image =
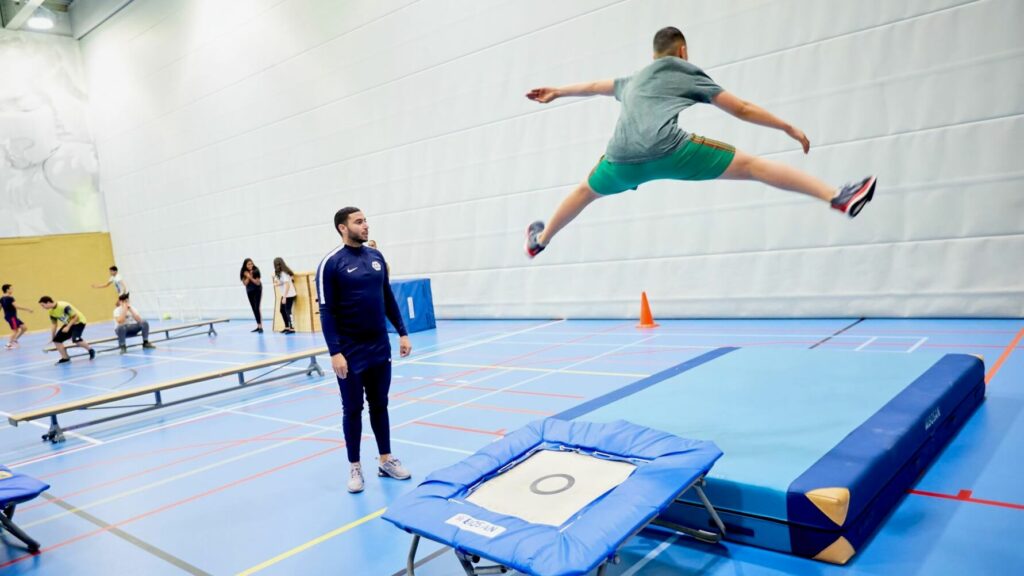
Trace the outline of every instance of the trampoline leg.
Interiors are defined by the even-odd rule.
[[[407,559],[407,574],[410,576],[415,576],[415,558],[420,538],[420,535],[414,535]]]
[[[456,550],[455,553],[467,576],[476,576],[476,571],[469,559],[465,555],[461,553]]]
[[[698,496],[708,512],[719,531],[721,537],[725,537],[726,531],[724,524],[702,489],[702,485],[704,484],[704,480],[702,479],[701,483],[694,486]]]
[[[13,517],[14,507],[13,505],[4,509],[0,514],[0,524],[13,535],[22,541],[27,545],[29,551],[34,553],[38,551],[40,547],[39,543],[30,537],[17,526],[13,522],[10,517]]]

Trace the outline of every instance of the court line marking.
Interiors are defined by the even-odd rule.
[[[679,535],[677,533],[672,535],[649,552],[641,559],[627,570],[619,576],[631,576],[640,570],[673,544],[679,539]]]
[[[1024,328],[1021,328],[1013,339],[1005,348],[1000,356],[985,377],[986,386],[991,381],[998,372],[1006,360],[1016,348],[1018,344],[1024,336]]]
[[[392,429],[397,429],[432,417],[458,408],[465,404],[476,402],[483,399],[546,377],[599,358],[606,355],[611,354],[620,350],[641,344],[655,337],[653,334],[635,342],[631,342],[609,350],[597,355],[568,365],[560,369],[553,370],[552,372],[540,374],[522,381],[479,396],[475,398],[438,410],[408,421],[393,426]]]
[[[195,357],[187,356],[164,356],[156,354],[127,353],[122,355],[123,357],[145,358],[149,357],[168,361],[166,362],[181,361],[199,363],[236,366],[246,364],[246,362],[238,361],[199,359]],[[208,355],[213,352],[207,352]]]
[[[879,338],[876,336],[874,336],[869,339],[853,350],[857,352],[861,351]]]
[[[916,350],[922,345],[930,338],[927,337],[922,337],[910,348],[905,353],[912,353]]]
[[[190,469],[187,471],[127,490],[122,491],[80,506],[76,506],[63,512],[36,520],[20,526],[25,529],[48,523],[63,517],[77,513],[81,511],[90,509],[140,493],[207,471],[215,469],[295,442],[321,434],[322,430],[317,430],[273,444],[259,448],[197,468]]]
[[[341,534],[379,517],[386,511],[386,507],[378,510],[324,534],[309,541],[284,552],[261,563],[239,572],[236,576],[249,576],[266,568]]]
[[[93,515],[83,511],[75,511],[76,515],[115,536],[167,562],[186,573],[198,576],[212,576],[212,575],[156,546],[137,537]],[[74,506],[58,497],[43,492],[42,497],[55,505],[68,510],[74,510]]]
[[[79,438],[93,445],[101,445],[105,443],[104,441],[79,433],[72,431],[66,431],[64,436],[69,436]],[[49,426],[40,422],[34,420],[32,421],[26,421],[25,423],[42,429],[49,430]],[[11,414],[0,410],[0,416],[7,418],[11,417]]]
[[[597,371],[575,370],[562,370],[554,368],[536,368],[511,365],[478,364],[462,363],[436,362],[424,362],[414,361],[409,363],[417,365],[462,368],[473,368],[485,370],[498,369],[512,371],[543,372],[558,372],[566,374],[597,376],[626,377],[636,378],[649,376],[649,374],[633,373],[624,373]]]
[[[0,396],[11,395],[43,389],[52,388],[55,384],[42,384],[38,385],[1,392],[0,391]]]
[[[238,411],[231,409],[221,409],[207,407],[213,410],[236,415],[247,416],[275,422],[318,429],[324,431],[328,431],[339,434],[342,433],[342,426],[326,426],[305,422],[247,412]],[[450,447],[396,438],[392,437],[391,442],[411,445],[468,455],[472,454],[475,452]],[[364,438],[374,439],[375,437],[371,434],[363,434]]]
[[[105,440],[104,444],[109,444],[122,441],[169,428],[187,424],[210,417],[216,414],[206,412],[170,422],[147,428],[121,436]],[[259,398],[233,406],[236,409],[271,401],[283,397],[304,392],[336,382],[329,370],[327,375],[317,383],[290,389],[279,393]],[[506,336],[512,336],[563,323],[566,319],[560,319],[533,326],[520,330],[499,334],[493,337],[448,349],[439,350],[417,359],[432,357],[453,351],[488,343],[498,340]],[[93,446],[82,446],[45,455],[7,466],[13,469],[20,468],[88,449]],[[395,365],[402,365],[409,362],[401,361]]]
[[[1024,510],[1024,505],[1007,502],[974,498],[972,490],[960,490],[958,494],[953,495],[917,490],[912,489],[908,491],[910,494],[929,497],[984,505],[1019,510]]]

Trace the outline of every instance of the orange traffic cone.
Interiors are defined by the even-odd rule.
[[[650,308],[646,292],[642,292],[641,300],[640,323],[636,326],[639,328],[653,328],[659,326],[654,320]]]

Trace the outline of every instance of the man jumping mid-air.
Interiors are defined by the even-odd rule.
[[[612,95],[623,104],[621,113],[605,154],[587,178],[563,200],[546,226],[542,221],[533,222],[527,229],[526,252],[532,258],[542,251],[556,234],[596,199],[635,188],[646,182],[659,179],[690,180],[730,179],[735,180],[755,180],[781,189],[803,193],[830,203],[831,207],[854,218],[872,198],[876,182],[874,175],[837,188],[793,167],[736,150],[733,146],[685,132],[678,127],[677,115],[696,102],[711,103],[739,119],[781,130],[801,144],[805,154],[811,145],[803,132],[754,104],[743,100],[720,87],[702,70],[689,62],[685,38],[678,28],[668,27],[658,31],[654,38],[654,62],[629,77],[578,84],[557,88],[535,88],[526,95],[529,99],[546,104],[562,96]]]

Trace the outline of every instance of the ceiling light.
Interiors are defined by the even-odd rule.
[[[54,28],[54,16],[47,8],[39,7],[27,21],[28,28],[35,30],[48,30]]]

